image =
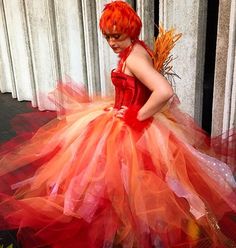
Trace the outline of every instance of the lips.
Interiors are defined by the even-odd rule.
[[[118,53],[120,51],[119,47],[113,47],[112,50],[113,48],[113,52]]]
[[[119,48],[117,47],[112,47],[113,50],[117,50]]]

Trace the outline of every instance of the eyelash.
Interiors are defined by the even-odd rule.
[[[110,36],[106,35],[104,36],[106,40],[110,40],[108,39],[112,38],[116,40],[118,40],[120,37],[120,35],[116,35]]]

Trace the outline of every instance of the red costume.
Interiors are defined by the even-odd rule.
[[[16,192],[13,197],[9,196],[9,189],[1,196],[0,213],[2,217],[1,228],[19,228],[18,235],[24,247],[36,247],[40,245],[48,245],[54,247],[109,247],[113,244],[120,244],[124,247],[189,247],[199,247],[204,243],[211,247],[223,247],[230,242],[220,231],[217,222],[223,223],[223,231],[230,219],[229,214],[236,210],[235,182],[231,171],[226,164],[206,154],[213,153],[204,141],[206,137],[202,130],[196,126],[191,118],[181,112],[177,107],[176,97],[172,98],[164,109],[153,117],[142,129],[136,129],[114,115],[115,110],[103,111],[107,103],[88,101],[87,95],[81,91],[73,94],[70,88],[64,86],[57,90],[63,92],[67,101],[64,106],[67,110],[63,121],[54,120],[41,128],[31,140],[2,157],[0,163],[1,183],[8,181]],[[149,96],[151,92],[134,77],[124,74],[119,66],[117,71],[112,71],[112,80],[116,88],[116,98],[114,107],[119,108],[123,103],[131,108],[142,106]],[[123,62],[129,54],[133,45],[126,53]],[[21,168],[21,174],[11,170]]]
[[[85,91],[80,89],[74,91],[67,85],[60,85],[55,91],[63,94],[64,119],[60,120],[55,119],[39,129],[33,138],[0,158],[0,175],[1,201],[0,205],[1,229],[18,229],[18,237],[24,248],[42,247],[67,248],[84,247],[89,248],[112,247],[117,244],[124,248],[179,247],[234,247],[235,232],[229,229],[236,225],[232,218],[236,209],[235,181],[229,166],[214,157],[220,156],[206,141],[207,135],[194,123],[193,119],[179,110],[177,97],[173,96],[162,110],[146,121],[140,123],[136,118],[137,111],[146,102],[151,93],[137,78],[124,74],[121,68],[137,42],[147,49],[143,42],[136,40],[123,53],[118,69],[110,74],[115,88],[115,98],[114,109],[109,110],[107,101],[91,101]],[[116,110],[123,105],[127,106],[128,110],[123,119],[116,117]],[[228,143],[228,151],[235,140]],[[236,161],[232,157],[232,165]]]

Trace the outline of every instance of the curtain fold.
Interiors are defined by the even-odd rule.
[[[55,108],[45,96],[54,89],[57,83],[65,80],[70,76],[74,82],[81,83],[85,85],[90,95],[98,93],[104,96],[111,95],[114,91],[110,79],[110,71],[116,66],[117,56],[112,52],[98,27],[99,19],[103,8],[110,0],[21,0],[0,0],[0,93],[11,92],[13,98],[17,98],[19,101],[28,100],[32,102],[32,106],[37,107],[41,110],[51,110]],[[152,38],[154,34],[154,7],[158,5],[160,22],[167,28],[175,27],[178,32],[183,32],[183,37],[178,43],[174,50],[174,57],[178,58],[173,64],[175,70],[182,78],[176,82],[176,91],[180,98],[183,109],[200,122],[201,118],[203,86],[205,33],[206,29],[205,25],[207,5],[205,1],[190,0],[181,2],[170,0],[153,1],[133,0],[126,0],[135,8],[143,22],[143,29],[140,37],[152,46]],[[212,124],[213,134],[221,133],[222,131],[235,126],[236,115],[235,48],[235,1],[221,1],[219,11],[219,23],[217,37],[216,63],[214,94],[213,99],[213,120]],[[223,32],[229,37],[222,37]]]

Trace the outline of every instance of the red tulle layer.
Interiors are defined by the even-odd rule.
[[[29,132],[34,134],[32,138],[26,131],[18,132],[20,136],[26,134],[22,144],[17,138],[6,146],[2,146],[0,164],[0,219],[0,229],[18,229],[18,240],[26,247],[85,247],[92,248],[121,246],[129,248],[136,247],[144,248],[157,247],[229,247],[234,245],[236,225],[235,218],[236,205],[235,182],[232,170],[235,168],[236,156],[235,150],[236,144],[235,131],[231,130],[227,135],[211,139],[200,129],[188,115],[182,113],[178,108],[176,98],[172,99],[162,111],[154,116],[153,120],[141,129],[134,129],[123,120],[116,117],[115,110],[104,111],[111,102],[98,99],[91,101],[83,89],[72,90],[69,85],[59,86],[54,95],[63,95],[63,105],[52,94],[51,96],[60,112],[60,118],[52,120],[37,130],[33,129]]]

